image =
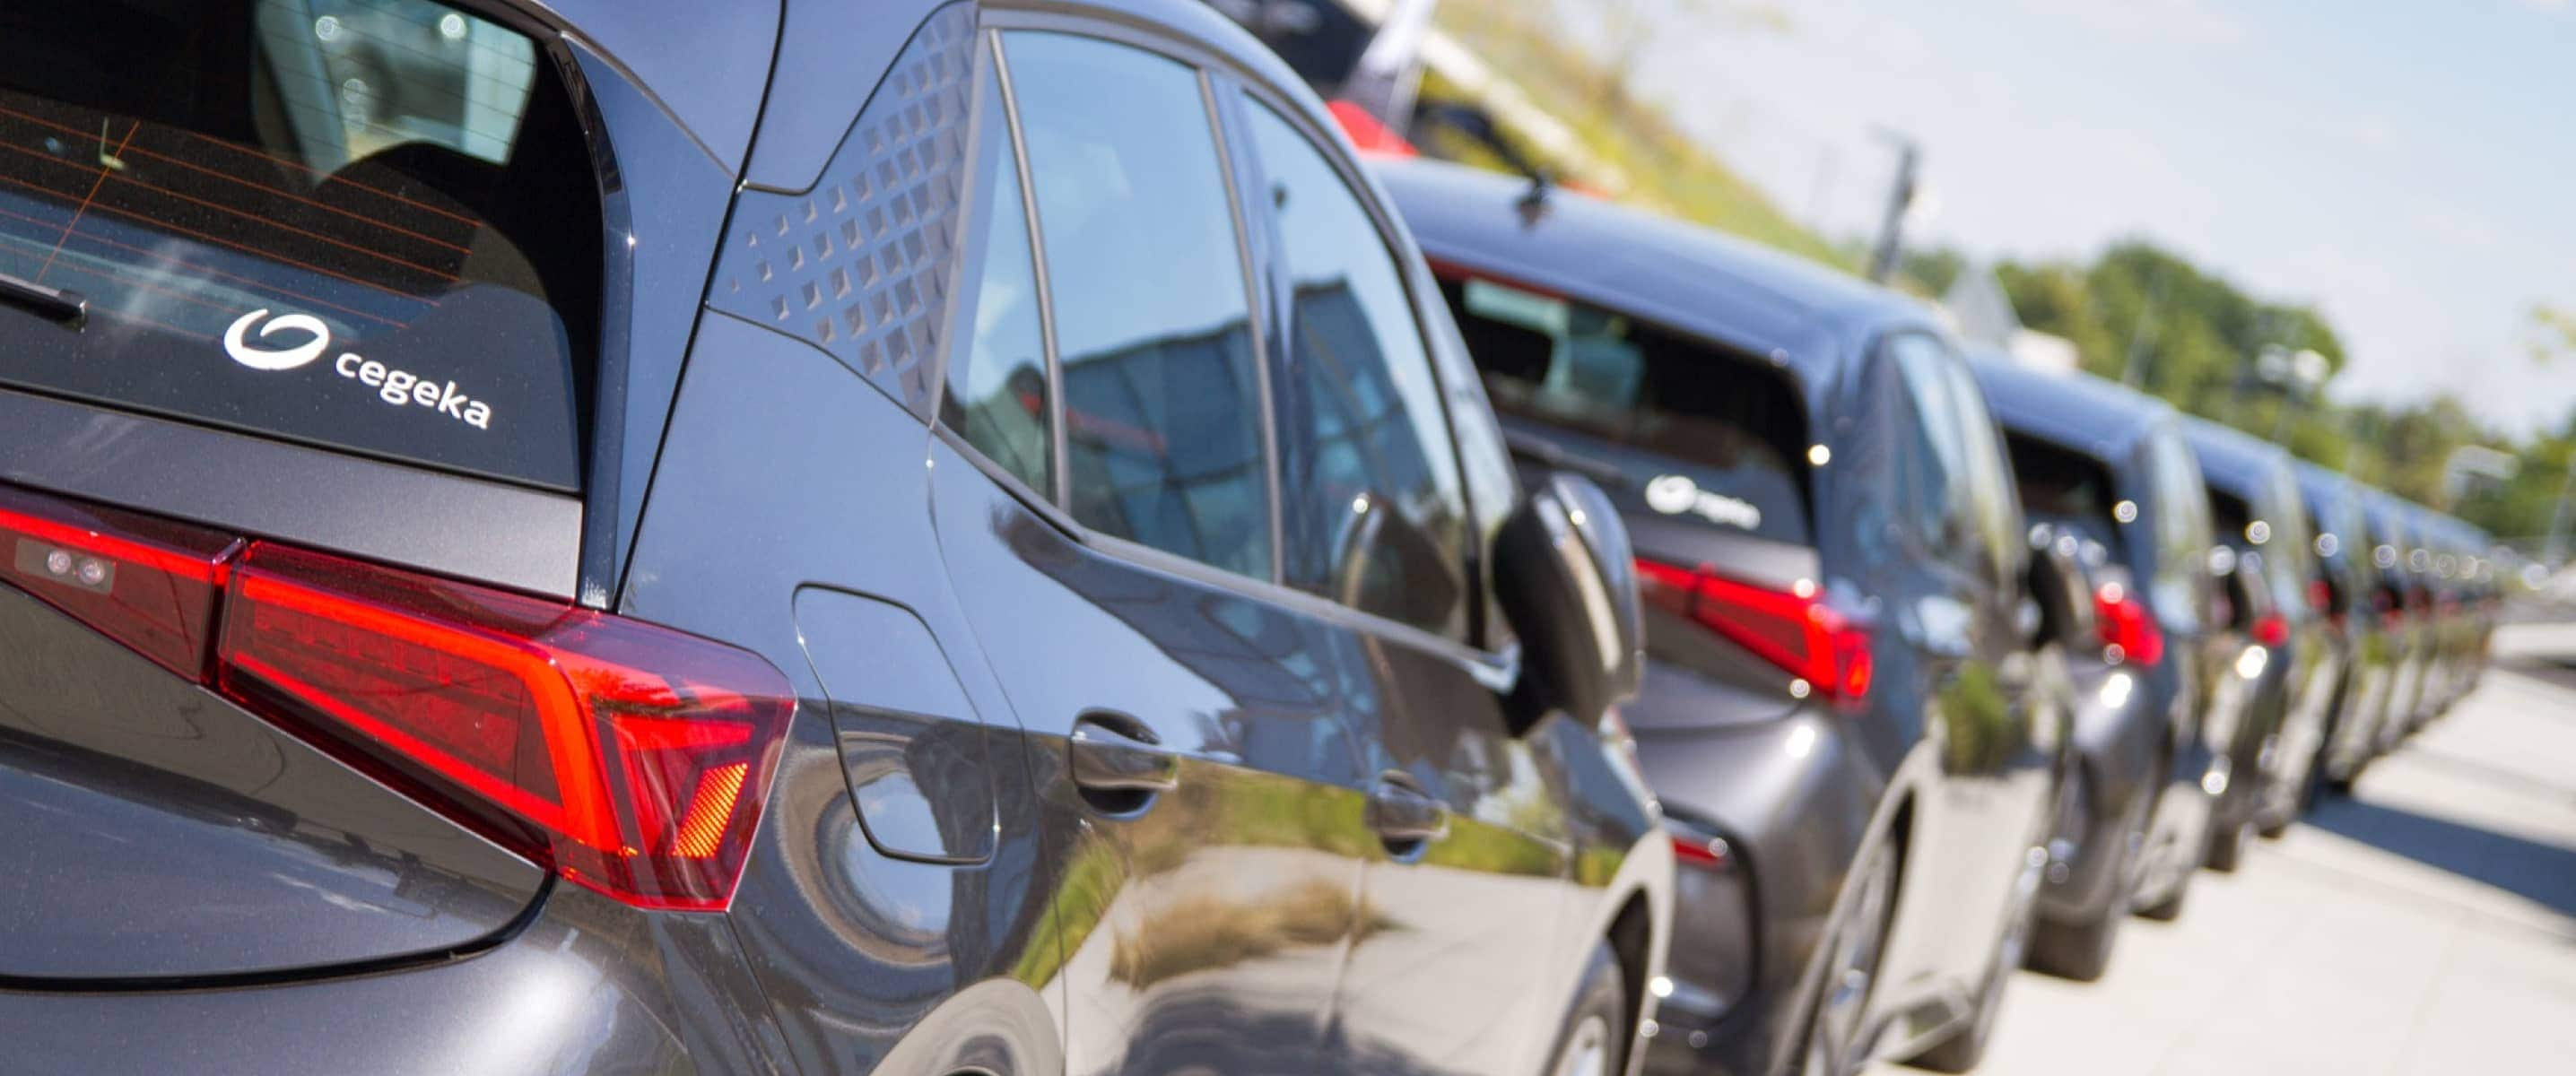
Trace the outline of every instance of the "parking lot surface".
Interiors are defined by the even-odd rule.
[[[2236,876],[2202,873],[2179,922],[2129,921],[2107,976],[2086,985],[2026,972],[2018,975],[1982,1073],[1992,1076],[2211,1076],[2308,1073],[2398,1076],[2576,1071],[2576,777],[2576,626],[2518,625],[2499,629],[2495,664],[2474,694],[2362,777],[2352,797],[2329,797],[2279,841],[2263,842]]]

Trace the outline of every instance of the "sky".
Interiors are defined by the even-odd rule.
[[[1879,131],[1903,131],[1923,148],[1918,234],[1984,258],[2089,258],[2112,240],[2135,236],[2166,244],[2266,300],[2316,303],[2343,336],[2350,363],[2328,390],[2339,399],[2418,400],[2448,388],[2480,418],[2515,436],[2560,421],[2576,403],[2576,360],[2545,368],[2528,357],[2526,310],[2541,300],[2576,309],[2576,0],[1714,0],[1719,10],[1764,2],[1786,16],[1786,31],[1763,30],[1740,18],[1671,16],[1636,68],[1635,88],[1662,102],[1793,215],[1840,239],[1873,231],[1895,157]],[[1687,0],[1636,0],[1677,10]],[[1552,0],[1571,12],[1592,0]]]

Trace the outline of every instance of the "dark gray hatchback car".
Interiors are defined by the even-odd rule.
[[[2064,648],[2042,621],[2028,584],[2057,568],[2034,566],[1998,430],[1964,360],[1923,308],[1899,295],[1684,224],[1450,164],[1387,161],[1379,171],[1427,252],[1507,432],[1524,456],[1597,475],[1636,538],[1652,667],[1629,716],[1649,780],[1666,803],[1680,860],[1672,973],[1647,1065],[1652,1073],[1854,1072],[1879,1053],[1959,1072],[1977,1062],[2024,949],[2069,768]]]
[[[1625,535],[1597,489],[1560,475],[1523,490],[1433,281],[1314,98],[1246,35],[1193,1],[438,4],[429,0],[111,0],[0,9],[0,913],[0,1067],[33,1071],[1222,1073],[1619,1071],[1661,971],[1673,855],[1613,713],[1637,677],[1639,625]]]

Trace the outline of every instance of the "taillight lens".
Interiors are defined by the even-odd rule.
[[[522,845],[550,861],[565,877],[642,907],[719,910],[731,900],[794,704],[792,690],[771,666],[745,652],[653,626],[514,594],[387,571],[337,558],[260,544],[236,568],[217,661],[220,690],[420,777],[500,834],[533,833]]]
[[[759,656],[690,635],[556,602],[366,564],[0,487],[0,578],[192,682],[207,686],[419,795],[423,801],[544,863],[566,878],[642,908],[720,911],[731,902],[796,704],[791,685]]]
[[[2307,597],[2312,609],[2318,613],[2331,615],[2333,611],[2333,593],[2331,585],[2325,579],[2312,579],[2307,586]]]
[[[2164,640],[2161,630],[2140,599],[2120,584],[2103,583],[2096,591],[2096,617],[2098,634],[2111,660],[2150,666],[2160,663],[2164,652]]]
[[[2255,641],[2267,647],[2279,647],[2287,644],[2289,633],[2286,618],[2276,611],[2258,618],[2252,626],[2251,634]]]
[[[1870,686],[1873,664],[1868,631],[1825,603],[1811,583],[1800,590],[1780,591],[1725,578],[1704,565],[1695,569],[1640,559],[1637,563],[1646,600],[1681,615],[1793,674],[1808,685],[1808,689],[1850,707],[1865,701]]]
[[[226,581],[226,552],[239,543],[229,535],[0,488],[0,578],[185,678],[203,680],[218,597]]]

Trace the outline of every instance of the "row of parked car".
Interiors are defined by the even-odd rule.
[[[2339,787],[2476,682],[2497,601],[2488,539],[2467,526],[2112,383],[1961,347],[1921,303],[1687,225],[1449,165],[1391,160],[1379,172],[1431,263],[1508,437],[1531,466],[1593,477],[1626,517],[1644,590],[1650,662],[1641,696],[1623,710],[1680,852],[1673,954],[1647,1057],[1653,1072],[1844,1072],[1873,1052],[1956,1072],[1977,1062],[2010,970],[2024,963],[2082,980],[2103,974],[2125,915],[2178,916],[2197,868],[2236,869],[2253,834],[2278,835],[2329,782]]]
[[[1970,353],[1918,302],[1676,222],[1448,164],[1358,160],[1323,104],[1274,55],[1196,0],[791,0],[774,10],[662,0],[226,0],[0,15],[0,462],[0,1036],[30,1071],[1177,1073],[1849,1073],[1876,1055],[1972,1067],[2018,966],[2098,976],[2126,914],[2176,915],[2200,866],[2223,868],[2476,682],[2495,600],[2480,534],[2111,385]]]

